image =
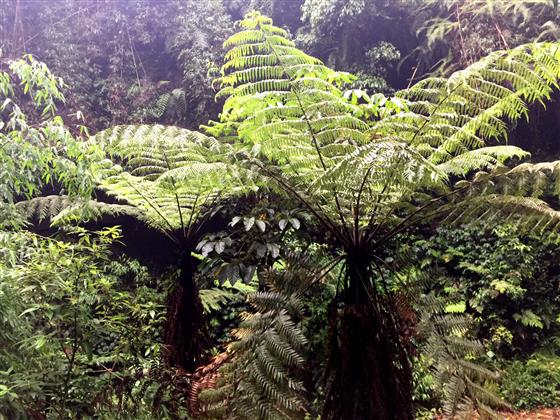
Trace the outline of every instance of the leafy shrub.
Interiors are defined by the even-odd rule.
[[[541,354],[537,354],[526,361],[517,360],[508,365],[502,378],[501,385],[501,390],[503,397],[509,401],[516,409],[530,409],[540,407],[554,407],[560,405],[560,357]]]
[[[430,287],[450,302],[446,309],[450,313],[471,313],[480,324],[479,337],[488,340],[500,354],[531,353],[536,348],[549,344],[550,338],[555,336],[560,327],[557,316],[560,310],[560,300],[557,291],[560,286],[560,266],[558,262],[558,238],[554,236],[522,235],[511,225],[490,227],[473,226],[466,228],[450,228],[440,229],[429,239],[415,242],[423,255],[422,267],[435,267],[441,275]]]
[[[87,416],[113,409],[116,403],[122,412],[128,409],[123,393],[129,394],[142,377],[141,372],[152,365],[159,357],[159,332],[163,319],[163,294],[149,276],[146,269],[135,261],[124,259],[111,259],[110,248],[119,236],[118,228],[108,228],[93,234],[79,228],[70,238],[75,242],[64,242],[49,238],[43,238],[28,232],[0,232],[0,384],[0,418],[23,419],[40,413],[67,419],[70,415]],[[130,403],[136,406],[143,404],[144,395],[140,395],[141,399]]]

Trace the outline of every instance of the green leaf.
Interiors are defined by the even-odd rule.
[[[249,231],[253,226],[255,222],[255,218],[253,217],[249,217],[251,218],[244,218],[243,222],[244,222],[245,231]]]
[[[255,223],[261,232],[265,233],[266,226],[265,222],[261,220],[257,220]]]
[[[36,349],[40,349],[41,348],[45,345],[46,341],[46,337],[42,336],[40,336],[37,340],[34,346]]]
[[[301,224],[299,220],[295,218],[290,218],[289,220],[291,225],[293,226],[295,230],[298,230],[300,228]]]
[[[220,254],[224,251],[225,247],[225,243],[224,241],[220,241],[215,244],[214,249],[216,252],[216,253]]]
[[[464,301],[459,301],[459,302],[451,304],[446,305],[445,308],[445,312],[448,313],[464,313],[466,310],[466,302]]]
[[[522,325],[536,328],[541,329],[545,327],[542,321],[542,318],[529,309],[530,310],[524,310],[521,314],[517,313],[512,316],[517,321],[521,322]]]
[[[34,306],[34,307],[27,308],[27,309],[22,312],[21,312],[19,316],[21,317],[27,314],[31,313],[40,309],[38,306]]]

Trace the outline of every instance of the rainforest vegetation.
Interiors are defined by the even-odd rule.
[[[553,0],[0,0],[0,419],[256,419],[391,420],[504,418],[522,411],[560,409],[560,42],[560,12]]]

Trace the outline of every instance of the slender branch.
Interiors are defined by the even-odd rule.
[[[418,68],[420,64],[420,59],[415,67],[412,74],[406,89],[409,89],[412,85],[414,79],[416,75]]]
[[[461,18],[460,14],[459,3],[457,3],[456,6],[456,11],[457,21],[459,28],[459,34],[461,46],[461,55],[466,58],[466,56],[467,52],[465,48],[465,44],[463,34],[463,30],[461,22]],[[468,61],[467,59],[467,63],[470,64]]]
[[[126,30],[129,43],[133,61],[134,68],[137,80],[138,87],[141,87],[140,79],[139,75],[138,68],[136,61],[135,53],[132,41],[129,30],[128,25],[126,25]]]
[[[69,19],[70,19],[76,15],[93,7],[94,6],[87,6],[82,8],[60,20],[51,24],[45,29],[26,39],[24,43],[28,43],[34,39],[38,37],[48,30],[50,30],[55,26]]]
[[[495,27],[499,35],[501,40],[504,45],[505,49],[509,50],[510,48],[505,38],[503,33],[498,24],[493,17],[492,19]]]

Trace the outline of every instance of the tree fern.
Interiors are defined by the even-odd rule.
[[[191,254],[206,228],[219,209],[220,199],[244,194],[255,189],[251,171],[235,164],[237,157],[232,146],[202,134],[181,128],[156,125],[140,125],[136,126],[118,126],[99,133],[91,138],[89,142],[101,145],[108,158],[99,178],[98,188],[118,203],[135,208],[139,215],[139,219],[166,235],[177,247],[179,275],[169,298],[165,338],[166,358],[169,363],[193,371],[202,360],[209,344],[199,292],[193,277],[195,266]]]
[[[454,180],[480,170],[492,171],[512,157],[524,158],[527,154],[518,148],[494,144],[506,137],[508,123],[526,115],[528,103],[546,101],[557,84],[560,73],[558,45],[549,43],[525,45],[509,51],[497,52],[448,78],[431,78],[397,94],[396,99],[386,101],[344,91],[344,83],[352,80],[351,76],[328,69],[319,61],[297,50],[282,29],[274,27],[269,19],[253,12],[240,23],[241,30],[224,44],[229,50],[218,82],[222,88],[218,96],[226,99],[220,122],[211,124],[207,130],[212,134],[238,138],[252,157],[250,162],[273,182],[269,184],[299,202],[334,239],[335,259],[343,265],[338,301],[341,308],[330,316],[332,338],[324,414],[326,418],[366,418],[373,413],[380,419],[409,418],[410,409],[410,367],[402,322],[395,310],[396,295],[390,291],[381,254],[391,239],[407,228],[434,218],[441,221],[454,216],[463,205],[485,214],[492,204],[505,213],[552,215],[549,208],[529,198],[515,198],[520,205],[507,207],[507,199],[487,194],[479,198],[486,201],[475,206],[469,191],[474,191],[474,185],[454,187]],[[382,383],[377,378],[383,375],[388,379]],[[363,369],[366,365],[372,369],[366,374]]]

